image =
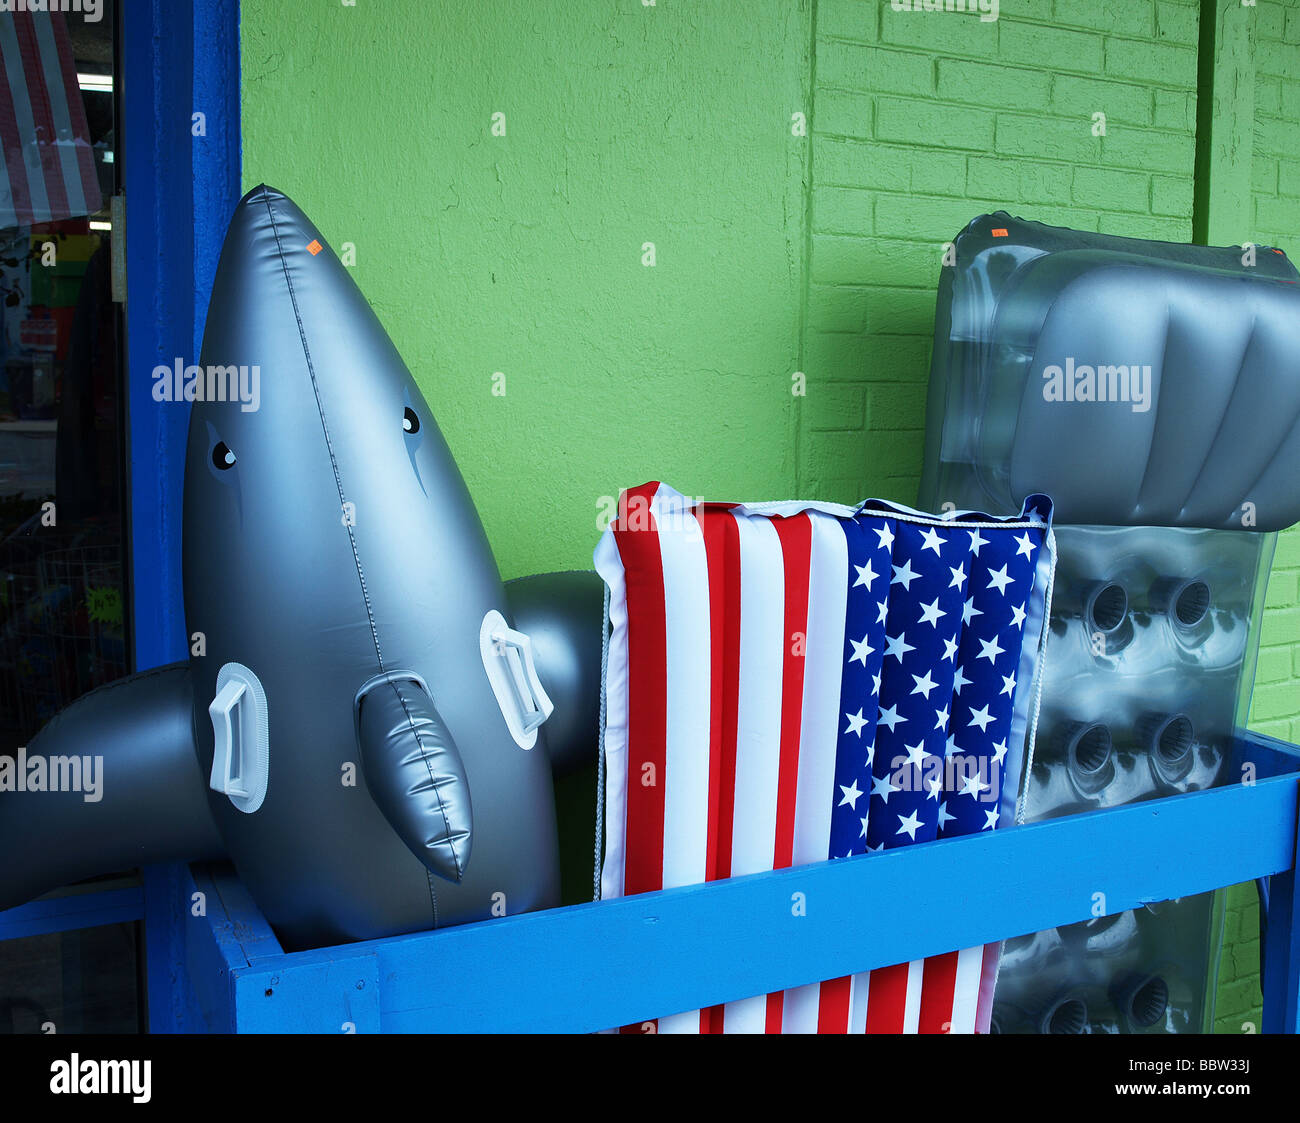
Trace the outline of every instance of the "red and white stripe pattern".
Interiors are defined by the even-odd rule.
[[[832,517],[805,511],[786,519],[735,518],[726,504],[691,509],[676,492],[653,484],[624,493],[617,529],[601,543],[596,565],[612,588],[606,737],[608,830],[601,896],[612,897],[825,860],[832,802],[847,559]],[[848,991],[844,982],[751,998],[657,1020],[659,1032],[775,1032],[819,1029],[821,988]],[[806,634],[804,653],[784,638]],[[845,1030],[848,1016],[846,994],[839,1002]],[[655,533],[642,533],[640,523],[654,522]],[[827,696],[804,705],[804,694]],[[710,583],[710,568],[723,577]]]
[[[821,861],[843,854],[830,854],[841,721],[841,672],[845,665],[846,604],[853,581],[844,518],[853,512],[829,504],[695,505],[664,485],[653,483],[623,493],[618,518],[598,545],[594,563],[610,589],[610,633],[606,681],[606,843],[601,896],[609,898]],[[991,995],[997,948],[975,949],[680,1014],[624,1029],[628,1032],[974,1032]]]
[[[0,227],[25,226],[95,213],[102,207],[102,199],[64,13],[20,11],[0,15],[0,143],[4,148],[0,166]]]

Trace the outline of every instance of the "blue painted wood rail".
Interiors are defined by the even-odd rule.
[[[286,954],[238,881],[227,868],[195,869],[184,889],[203,907],[183,920],[188,977],[196,995],[195,1027],[221,1032],[444,1032],[591,1031],[830,978],[1089,918],[1103,893],[1106,914],[1271,875],[1272,916],[1267,942],[1265,1031],[1297,1032],[1300,989],[1300,910],[1294,884],[1300,787],[1300,749],[1253,734],[1237,740],[1234,766],[1244,783],[984,834],[729,880],[327,949]]]
[[[144,917],[144,894],[140,885],[45,896],[24,905],[0,912],[0,941],[138,920]]]

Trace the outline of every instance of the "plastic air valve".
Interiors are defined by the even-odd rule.
[[[209,787],[226,795],[235,807],[246,813],[257,812],[265,799],[269,776],[269,731],[266,694],[256,674],[244,665],[232,662],[224,665],[217,675],[215,696],[208,708],[214,731],[214,751]]]
[[[1076,616],[1082,619],[1083,625],[1089,635],[1114,636],[1122,629],[1127,619],[1130,607],[1127,591],[1118,580],[1093,577],[1084,577],[1065,582],[1055,602],[1054,611],[1061,616]]]
[[[1088,1008],[1083,998],[1075,993],[1062,996],[1044,1011],[1038,1020],[1038,1032],[1045,1035],[1076,1035],[1086,1033],[1088,1026]]]
[[[1139,739],[1149,756],[1157,777],[1167,783],[1174,784],[1186,777],[1193,765],[1196,741],[1193,723],[1187,715],[1180,713],[1167,714],[1147,711],[1138,717],[1136,731]]]
[[[1112,986],[1112,999],[1120,1012],[1137,1028],[1146,1029],[1154,1026],[1163,1019],[1169,1004],[1169,987],[1167,982],[1159,973],[1144,977],[1129,977]]]
[[[531,749],[536,742],[538,728],[550,717],[554,707],[536,672],[531,639],[527,634],[510,628],[500,612],[492,609],[484,617],[480,631],[480,651],[486,673],[510,733],[520,748]]]
[[[1062,763],[1070,786],[1080,795],[1086,797],[1095,796],[1114,780],[1113,741],[1110,728],[1103,722],[1072,721],[1061,727],[1056,738],[1056,759]]]
[[[1203,580],[1164,577],[1154,582],[1150,592],[1150,600],[1153,607],[1165,613],[1175,626],[1189,630],[1202,622],[1208,613],[1211,605],[1211,594],[1208,584]]]
[[[1081,590],[1082,610],[1089,631],[1109,635],[1115,633],[1123,624],[1128,612],[1128,598],[1125,588],[1115,581],[1091,581]]]

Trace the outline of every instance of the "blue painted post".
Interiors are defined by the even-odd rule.
[[[193,250],[189,161],[178,165],[177,154],[190,152],[192,30],[190,5],[154,0],[137,0],[124,6],[122,48],[124,183],[127,205],[127,380],[130,504],[130,569],[134,667],[137,671],[173,662],[185,654],[180,580],[180,495],[176,485],[183,463],[186,421],[183,407],[156,403],[152,398],[152,370],[191,352]]]
[[[149,1031],[155,1033],[179,1033],[187,1030],[187,1005],[184,999],[184,979],[181,966],[184,956],[182,917],[183,904],[179,894],[179,883],[185,869],[183,865],[162,865],[143,868],[142,873],[145,902],[144,939]]]
[[[240,195],[239,137],[238,0],[131,0],[124,6],[122,30],[123,110],[122,144],[127,208],[127,382],[130,506],[129,578],[131,591],[133,668],[140,671],[187,657],[180,572],[182,482],[188,414],[183,405],[152,400],[154,367],[197,362],[204,314],[225,225]],[[188,903],[178,899],[181,870],[145,870],[146,952],[151,1030],[159,1033],[183,1028],[185,1014],[176,996],[183,949],[178,918]]]

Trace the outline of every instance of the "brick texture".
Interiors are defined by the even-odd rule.
[[[912,500],[918,485],[935,288],[944,246],[976,214],[999,208],[1048,223],[1146,238],[1190,242],[1192,232],[1199,4],[1192,0],[1023,0],[991,23],[956,12],[896,12],[880,0],[820,0],[815,8],[813,101],[809,179],[811,226],[801,350],[809,391],[800,419],[798,494],[848,502],[868,494]],[[1300,67],[1295,66],[1300,10],[1280,0],[1258,0],[1256,11],[1256,111],[1252,174],[1253,240],[1300,254]],[[1300,531],[1281,535],[1263,631],[1251,725],[1262,731],[1300,741]],[[1220,968],[1216,1028],[1223,1033],[1259,1030],[1258,909],[1253,884],[1227,892],[1225,942]],[[1093,127],[1104,113],[1105,135]]]
[[[977,13],[896,11],[879,0],[820,0],[815,9],[815,65],[810,160],[811,230],[802,349],[809,390],[800,428],[800,494],[844,500],[871,493],[913,499],[918,481],[935,287],[945,244],[978,213],[1001,208],[1050,223],[1158,239],[1191,240],[1199,6],[1192,0],[1108,0],[1090,4],[1045,0],[1003,5],[997,21],[981,21]],[[846,385],[861,389],[866,409],[851,413],[860,427],[856,444],[841,426],[831,429],[817,395],[840,401]],[[1288,171],[1300,192],[1299,158]]]

